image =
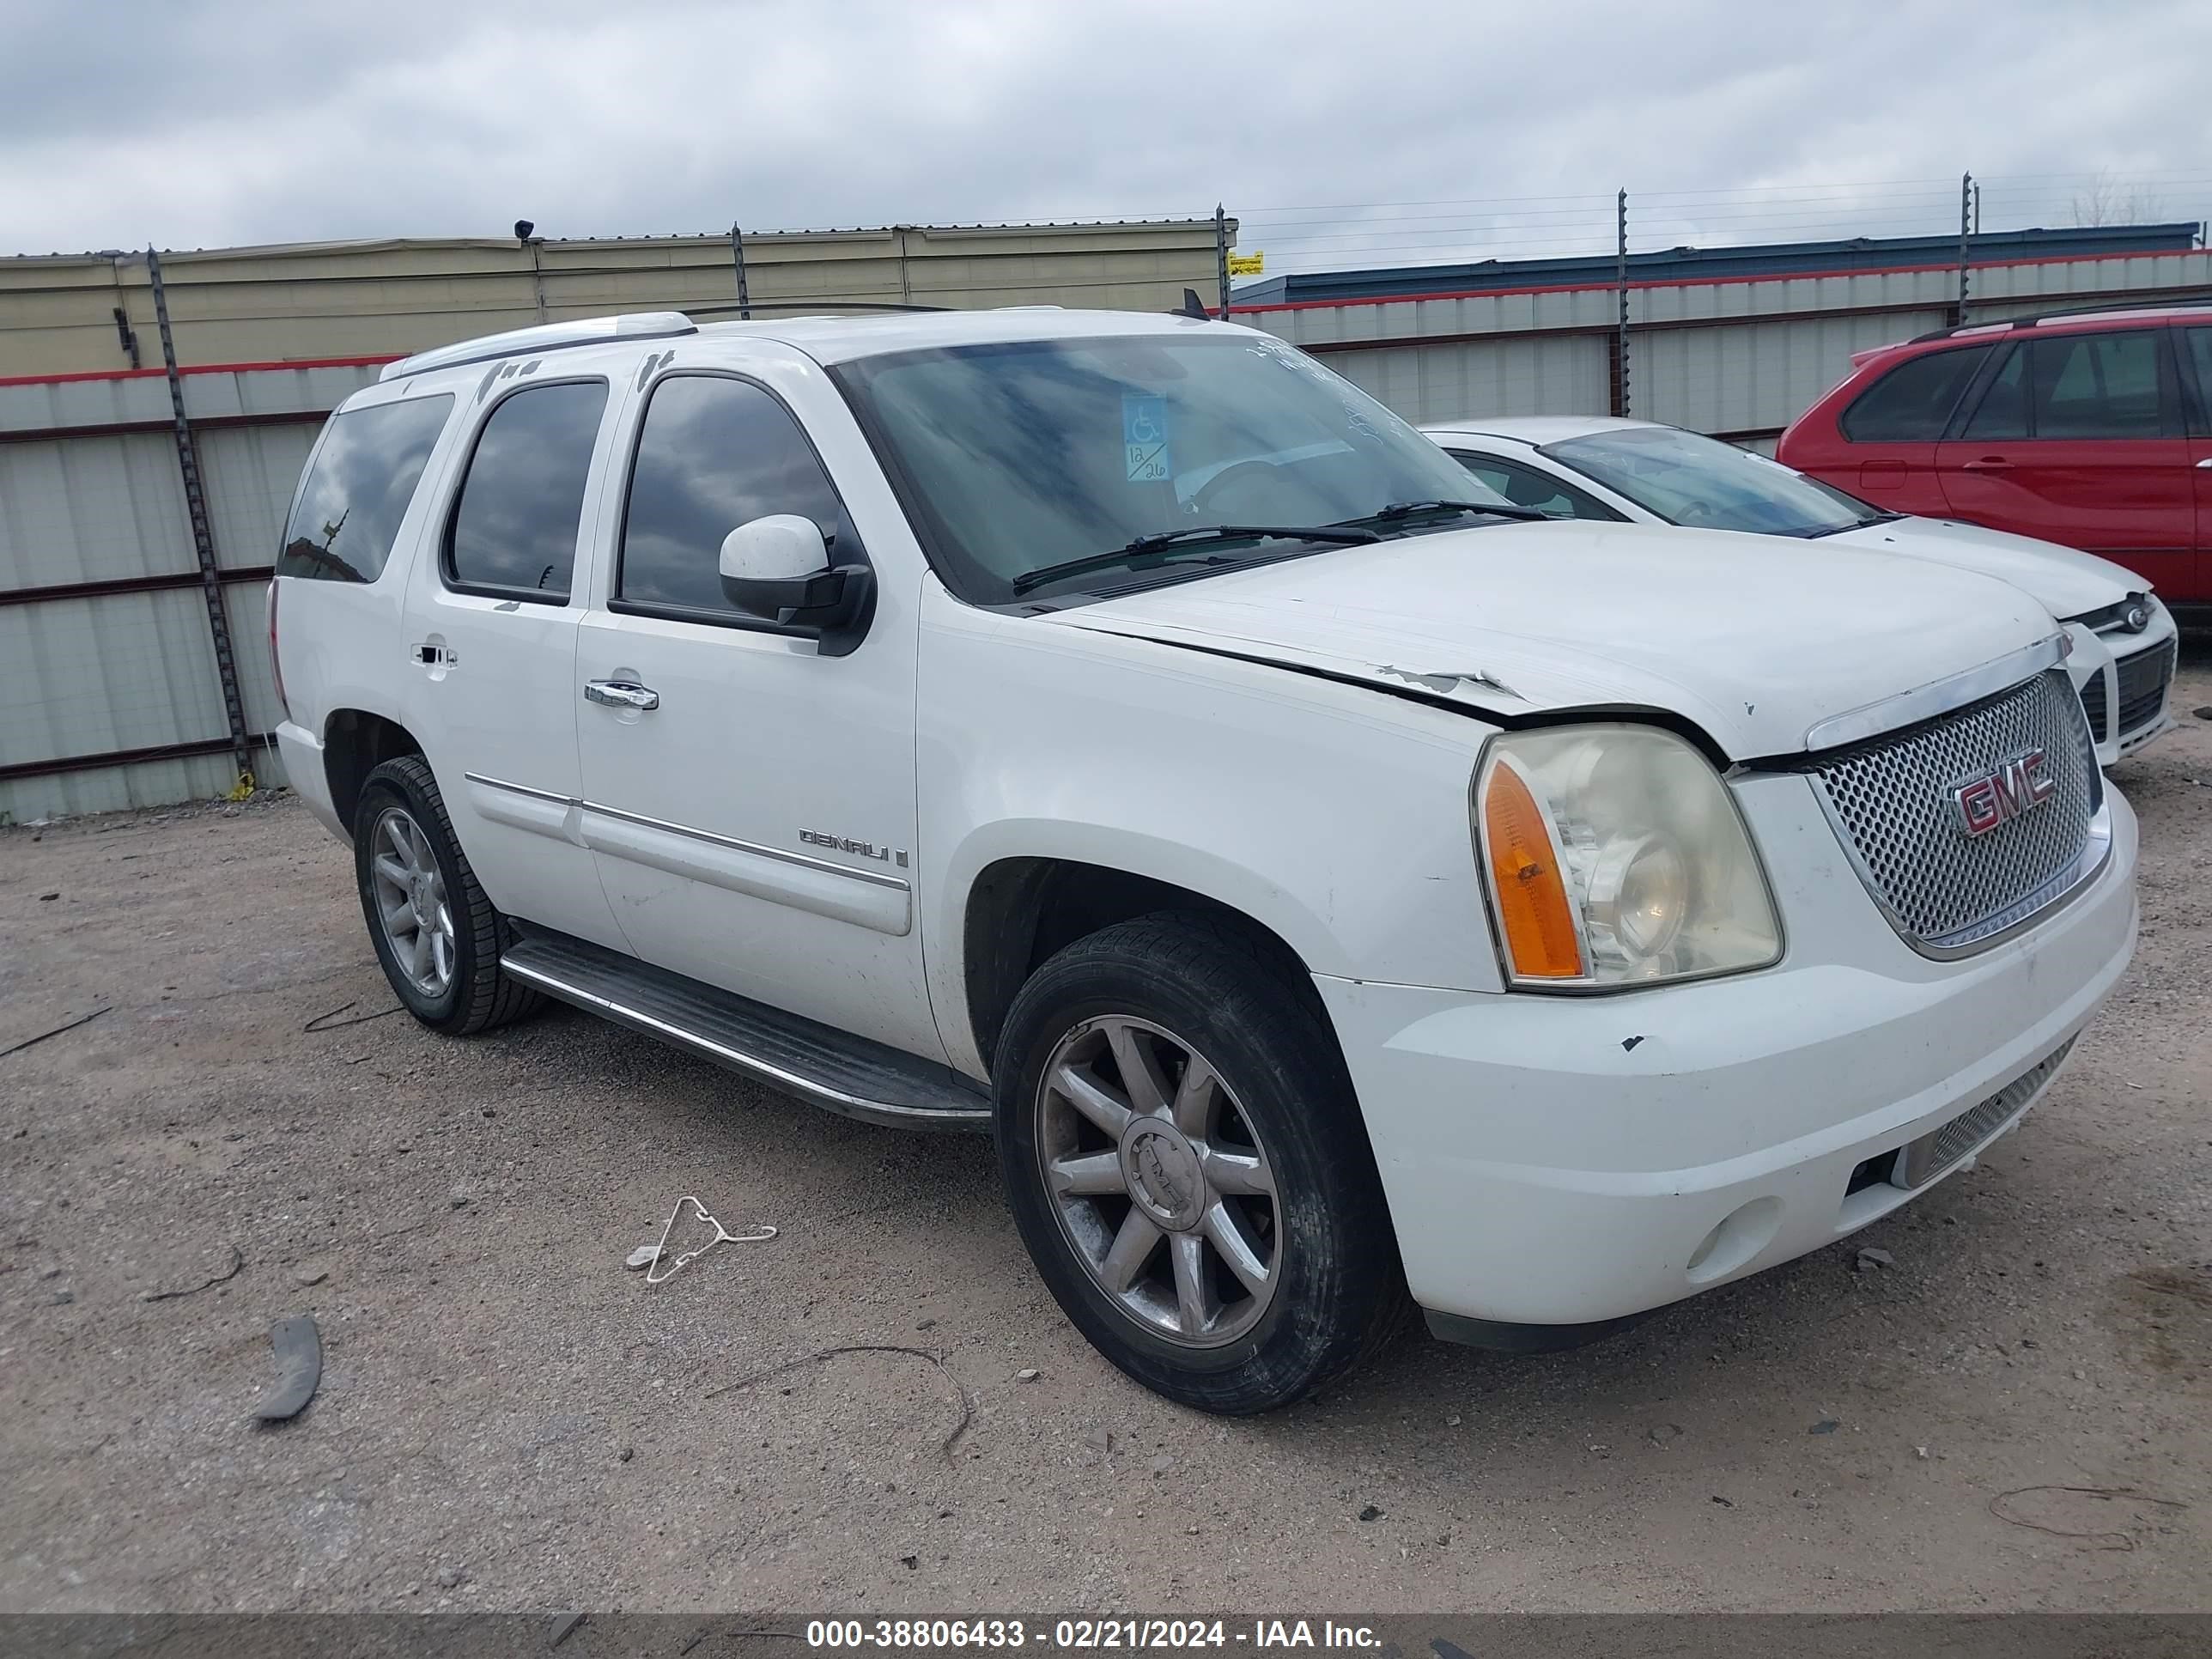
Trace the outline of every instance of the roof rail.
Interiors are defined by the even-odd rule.
[[[752,301],[693,307],[693,312],[701,316],[719,316],[731,313],[741,313],[746,320],[776,321],[801,320],[801,316],[783,313],[814,314],[891,313],[943,313],[957,307],[931,304],[880,301],[839,301],[809,298],[796,298],[784,301]],[[766,311],[779,313],[772,318],[757,315]]]
[[[415,354],[386,365],[379,375],[380,382],[422,372],[626,338],[662,338],[696,333],[696,325],[681,311],[627,313],[544,325],[477,337]]]
[[[2212,294],[2196,298],[2172,298],[2128,301],[2064,308],[2013,318],[1994,318],[1941,329],[1912,337],[1911,343],[1950,338],[1963,333],[2030,328],[2046,321],[2136,311],[2185,312],[2212,310]]]

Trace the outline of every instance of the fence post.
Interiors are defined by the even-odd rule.
[[[207,616],[223,698],[235,769],[240,779],[250,774],[251,738],[246,726],[236,663],[222,596],[220,571],[193,435],[188,421],[158,252],[149,246],[147,255],[149,281],[172,407],[174,440]]]
[[[1214,216],[1219,315],[1225,319],[1230,312],[1231,280],[1228,262],[1229,248],[1225,221],[1225,205],[1218,204]]]
[[[1967,318],[1970,283],[1970,250],[1975,206],[1973,181],[1970,173],[1962,174],[1961,183],[1957,296],[1954,325],[1964,326]]]
[[[751,320],[741,227],[733,222],[730,233],[730,240],[732,256],[740,319]]]
[[[1632,413],[1628,269],[1627,193],[1624,187],[1617,194],[1616,282],[1618,309],[1614,349],[1616,363],[1613,414],[1626,417]]]

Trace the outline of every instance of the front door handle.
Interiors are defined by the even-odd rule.
[[[644,711],[656,710],[660,702],[656,691],[633,682],[609,680],[594,680],[585,683],[584,696],[587,701],[607,706]]]

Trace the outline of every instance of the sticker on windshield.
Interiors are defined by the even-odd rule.
[[[1124,393],[1122,405],[1127,481],[1134,482],[1155,482],[1167,479],[1172,473],[1169,456],[1166,403],[1164,398]]]

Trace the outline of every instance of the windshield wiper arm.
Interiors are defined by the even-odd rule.
[[[1901,513],[1877,512],[1870,516],[1854,520],[1844,524],[1824,526],[1803,533],[1806,539],[1820,538],[1858,529],[1895,521],[1907,515]]]
[[[1394,524],[1413,518],[1454,512],[1483,514],[1520,521],[1546,521],[1555,516],[1538,508],[1504,502],[1480,502],[1449,500],[1426,500],[1391,503],[1370,514],[1339,522],[1345,527],[1375,524]]]
[[[1121,548],[1066,561],[1021,573],[1012,579],[1011,590],[1018,595],[1052,580],[1098,571],[1126,568],[1143,569],[1162,562],[1179,550],[1231,541],[1284,539],[1341,544],[1366,544],[1382,539],[1375,532],[1349,525],[1311,526],[1218,525],[1182,528],[1137,537]]]

